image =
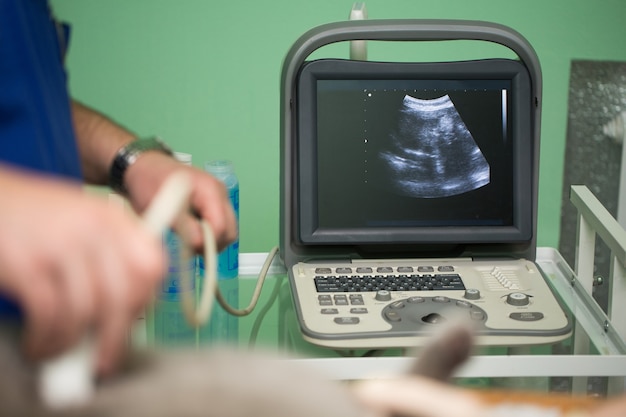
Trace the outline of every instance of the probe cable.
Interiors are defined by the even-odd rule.
[[[212,310],[214,296],[222,308],[230,314],[239,317],[249,315],[254,309],[257,303],[270,266],[278,251],[278,247],[274,247],[268,254],[259,274],[256,286],[248,306],[243,309],[237,309],[228,304],[219,289],[217,275],[217,253],[215,237],[211,227],[206,221],[199,219],[204,242],[205,275],[203,288],[198,303],[194,299],[191,284],[194,278],[189,270],[185,271],[181,280],[181,304],[187,322],[193,327],[199,327],[208,323]],[[174,224],[181,215],[189,210],[189,197],[191,193],[191,182],[188,176],[182,172],[178,172],[171,175],[166,181],[144,214],[144,222],[154,234],[159,235],[170,225]],[[188,261],[191,256],[190,245],[184,244],[179,256],[184,261]],[[179,232],[180,239],[185,243],[184,234]]]
[[[214,297],[216,298],[221,307],[231,315],[239,317],[249,315],[256,306],[269,269],[278,250],[275,246],[268,254],[259,274],[255,288],[248,306],[243,309],[234,308],[226,301],[218,285],[217,272],[216,246],[213,232],[209,224],[205,220],[200,220],[204,241],[205,274],[203,286],[197,306],[190,289],[193,278],[190,271],[186,271],[181,283],[183,288],[181,296],[182,309],[189,324],[194,327],[199,327],[207,324],[210,319]],[[189,248],[181,252],[181,257],[189,256]]]

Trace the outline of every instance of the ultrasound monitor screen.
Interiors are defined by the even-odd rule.
[[[530,122],[530,88],[522,66],[515,61],[498,60],[434,64],[393,64],[322,60],[306,65],[300,75],[298,132],[299,238],[306,244],[454,243],[475,243],[522,242],[531,238],[531,205],[529,184],[531,157]]]

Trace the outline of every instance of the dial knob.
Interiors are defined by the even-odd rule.
[[[389,291],[385,290],[379,290],[376,294],[375,299],[378,301],[389,301],[393,298],[391,298],[391,294]]]
[[[464,294],[464,298],[468,300],[479,300],[481,295],[479,290],[478,289],[468,288],[470,289],[466,289]]]
[[[529,304],[530,299],[528,295],[521,293],[512,293],[507,296],[506,302],[511,305],[516,306],[524,306]]]

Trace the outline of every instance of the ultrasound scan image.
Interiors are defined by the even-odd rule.
[[[383,163],[389,171],[393,189],[401,195],[419,198],[438,198],[462,194],[490,184],[490,167],[485,158],[448,95],[432,99],[419,99],[406,95],[401,106],[397,124],[389,136],[389,145],[379,153]]]

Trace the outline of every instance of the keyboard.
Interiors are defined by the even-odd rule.
[[[433,266],[423,266],[416,268],[409,266],[400,266],[396,268],[387,266],[374,268],[370,267],[358,267],[354,269],[349,267],[329,268],[315,268],[315,284],[318,292],[355,292],[384,290],[389,291],[419,291],[442,290],[464,290],[465,287],[461,278],[455,271],[453,265],[438,266],[436,274]]]

